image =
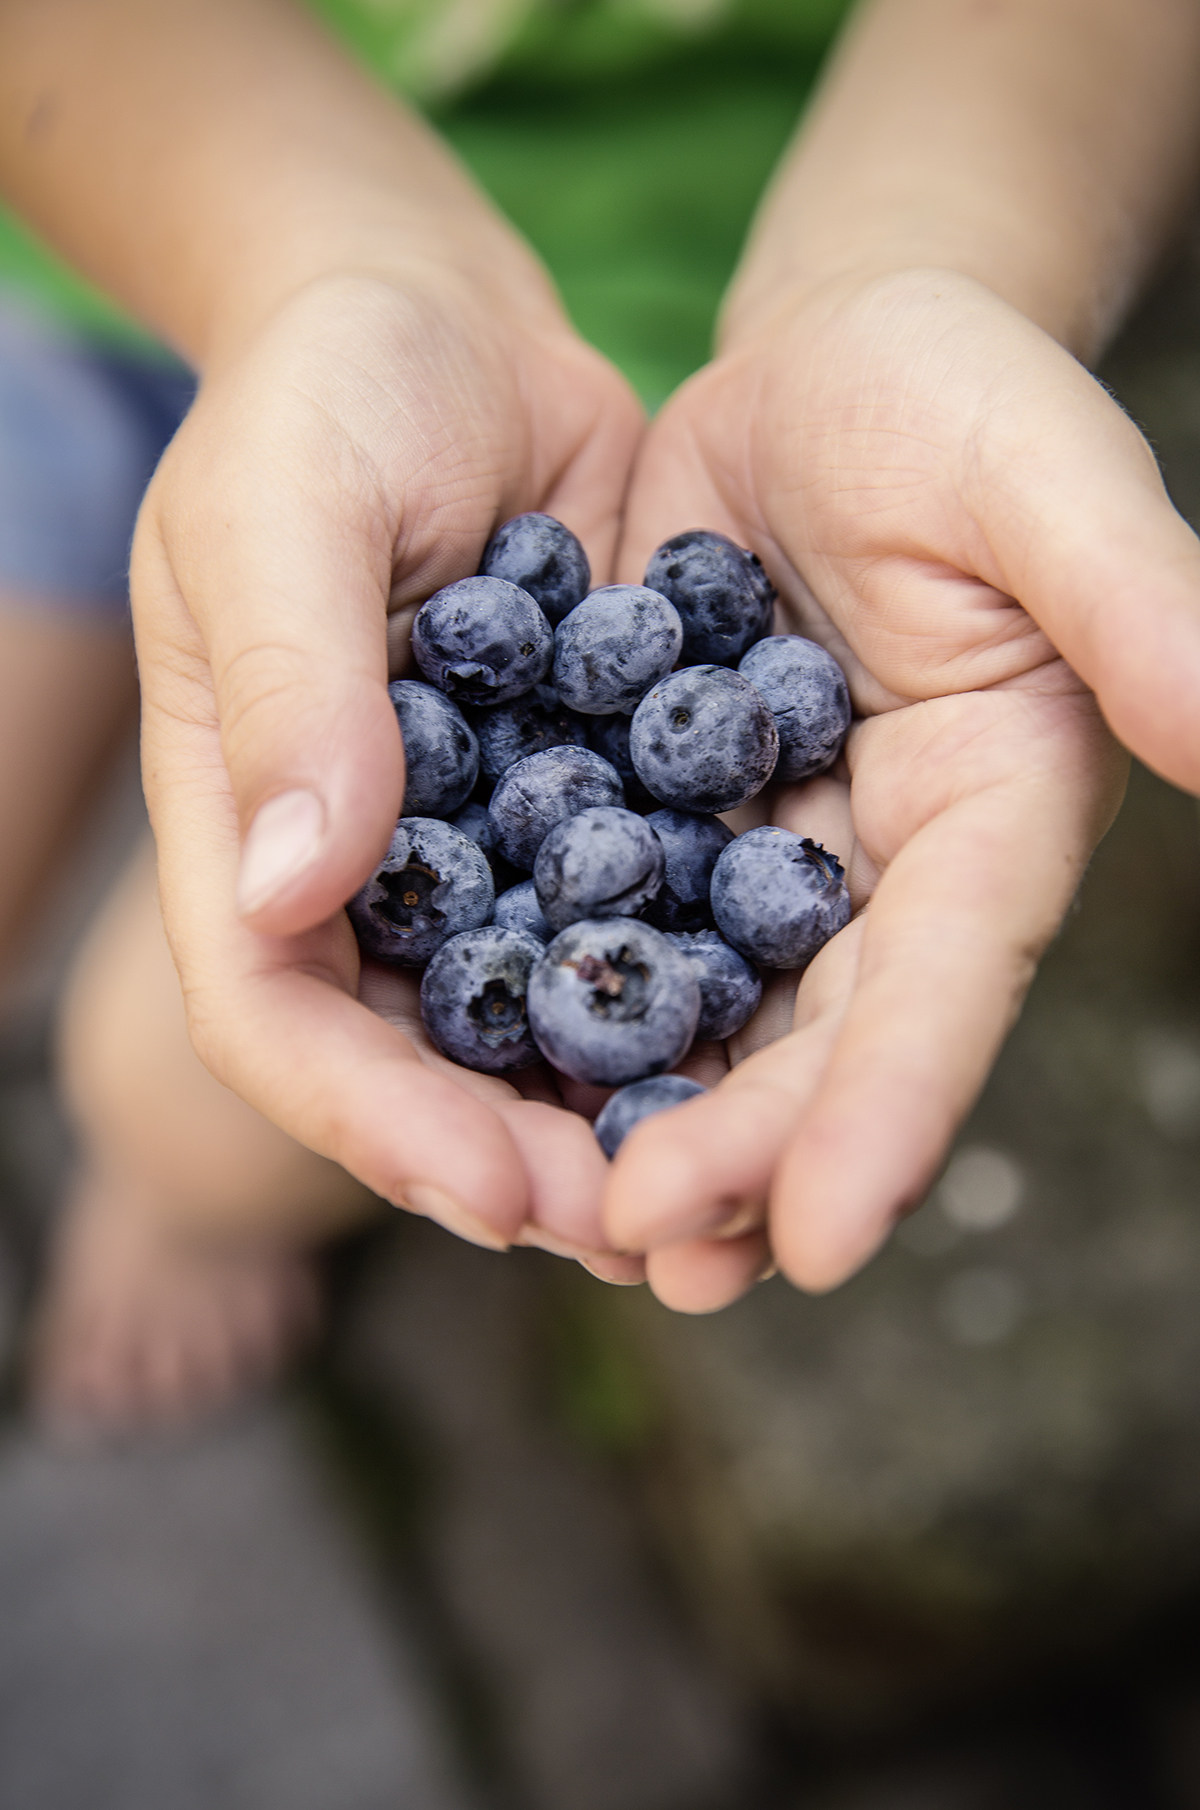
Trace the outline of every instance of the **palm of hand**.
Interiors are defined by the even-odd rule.
[[[1022,605],[1063,589],[1072,551],[1071,516],[1055,519],[1056,488],[1146,490],[1145,449],[1121,414],[1065,353],[973,284],[933,278],[882,286],[775,327],[691,380],[652,427],[636,473],[622,562],[628,577],[665,534],[704,523],[759,551],[780,585],[787,626],[824,642],[846,665],[860,716],[847,748],[849,777],[783,789],[769,807],[773,821],[822,840],[846,861],[856,908],[872,902],[793,985],[781,981],[731,1053],[741,1060],[718,1091],[640,1129],[621,1152],[609,1189],[607,1224],[616,1242],[649,1251],[648,1277],[670,1305],[710,1308],[744,1290],[772,1256],[802,1285],[830,1287],[869,1256],[901,1211],[921,1198],[984,1077],[1123,788],[1125,764],[1090,693]]]

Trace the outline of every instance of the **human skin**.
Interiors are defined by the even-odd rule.
[[[1138,8],[1111,0],[880,0],[862,11],[764,204],[725,309],[717,355],[652,424],[635,470],[619,571],[632,576],[664,534],[701,521],[756,549],[779,584],[789,625],[827,644],[848,669],[859,718],[847,746],[848,777],[785,789],[773,802],[774,821],[817,836],[846,860],[856,906],[871,905],[816,958],[793,997],[780,981],[732,1053],[742,1059],[715,1093],[637,1128],[619,1152],[607,1193],[606,1226],[618,1245],[648,1252],[649,1282],[670,1306],[700,1311],[734,1298],[773,1259],[802,1287],[831,1288],[863,1263],[931,1183],[1122,794],[1127,763],[1110,730],[1160,774],[1200,791],[1200,544],[1169,504],[1147,445],[1087,369],[1137,288],[1188,192],[1196,163],[1200,9],[1168,0]]]
[[[1167,230],[1192,162],[1198,21],[1190,6],[887,0],[864,14],[762,219],[727,308],[718,358],[662,414],[639,459],[618,577],[636,581],[655,542],[693,523],[722,529],[762,553],[798,622],[846,653],[864,726],[854,732],[852,882],[872,910],[815,961],[797,996],[771,987],[734,1075],[712,1097],[632,1136],[608,1184],[608,1226],[617,1243],[647,1249],[654,1287],[681,1307],[716,1306],[750,1282],[770,1256],[759,1221],[772,1194],[771,1243],[797,1282],[826,1287],[862,1260],[935,1170],[1120,794],[1122,764],[1087,693],[1046,635],[1097,689],[1113,727],[1163,772],[1200,783],[1193,704],[1200,673],[1196,544],[1165,502],[1147,449],[1069,353],[1092,356]],[[0,180],[35,225],[203,370],[201,398],[151,486],[135,549],[133,588],[144,701],[144,772],[158,844],[164,913],[197,1047],[215,1074],[278,1124],[392,1199],[492,1245],[521,1236],[575,1250],[599,1245],[604,1170],[583,1120],[422,1051],[413,1000],[400,983],[364,978],[340,908],[383,853],[403,791],[402,751],[384,684],[417,600],[474,565],[495,522],[531,507],[559,515],[583,537],[598,582],[611,575],[622,496],[641,421],[621,380],[570,332],[544,275],[427,131],[344,62],[304,16],[276,0],[11,0],[0,12]],[[776,815],[844,845],[847,803],[834,781],[816,781]],[[741,1239],[701,1237],[737,1202]],[[715,1080],[724,1059],[708,1049],[696,1061]]]

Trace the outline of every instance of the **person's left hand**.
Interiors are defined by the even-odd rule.
[[[858,1268],[929,1187],[1015,1016],[1034,972],[1122,795],[1127,762],[1100,713],[1141,756],[1179,782],[1200,788],[1200,546],[1168,502],[1146,443],[1100,386],[1054,342],[976,282],[935,270],[847,285],[785,312],[689,382],[652,425],[634,476],[619,576],[636,581],[656,543],[689,527],[715,527],[758,552],[780,588],[785,626],[821,641],[846,665],[857,710],[842,775],[784,789],[767,806],[773,821],[824,842],[846,865],[857,915],[804,972],[775,980],[756,1019],[731,1046],[732,1070],[711,1093],[637,1127],[614,1161],[605,1210],[616,1246],[646,1253],[650,1284],[667,1305],[702,1312],[736,1298],[774,1261],[801,1287],[826,1290]]]

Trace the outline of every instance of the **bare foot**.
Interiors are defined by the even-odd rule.
[[[183,1237],[137,1197],[137,1190],[88,1176],[78,1181],[55,1234],[43,1301],[36,1319],[32,1344],[31,1387],[33,1406],[42,1418],[64,1430],[121,1430],[182,1424],[212,1412],[274,1377],[316,1328],[319,1316],[316,1280],[311,1261],[300,1253],[265,1247],[208,1246]]]

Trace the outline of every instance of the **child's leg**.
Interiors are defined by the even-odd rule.
[[[312,1323],[316,1298],[306,1253],[319,1241],[366,1218],[379,1203],[338,1167],[293,1143],[207,1074],[188,1043],[180,991],[159,918],[150,846],[140,850],[93,930],[74,969],[64,1009],[62,1043],[65,1092],[84,1145],[81,1172],[57,1239],[40,1327],[36,1387],[43,1407],[64,1417],[117,1422],[183,1417],[209,1406],[277,1368]]]

